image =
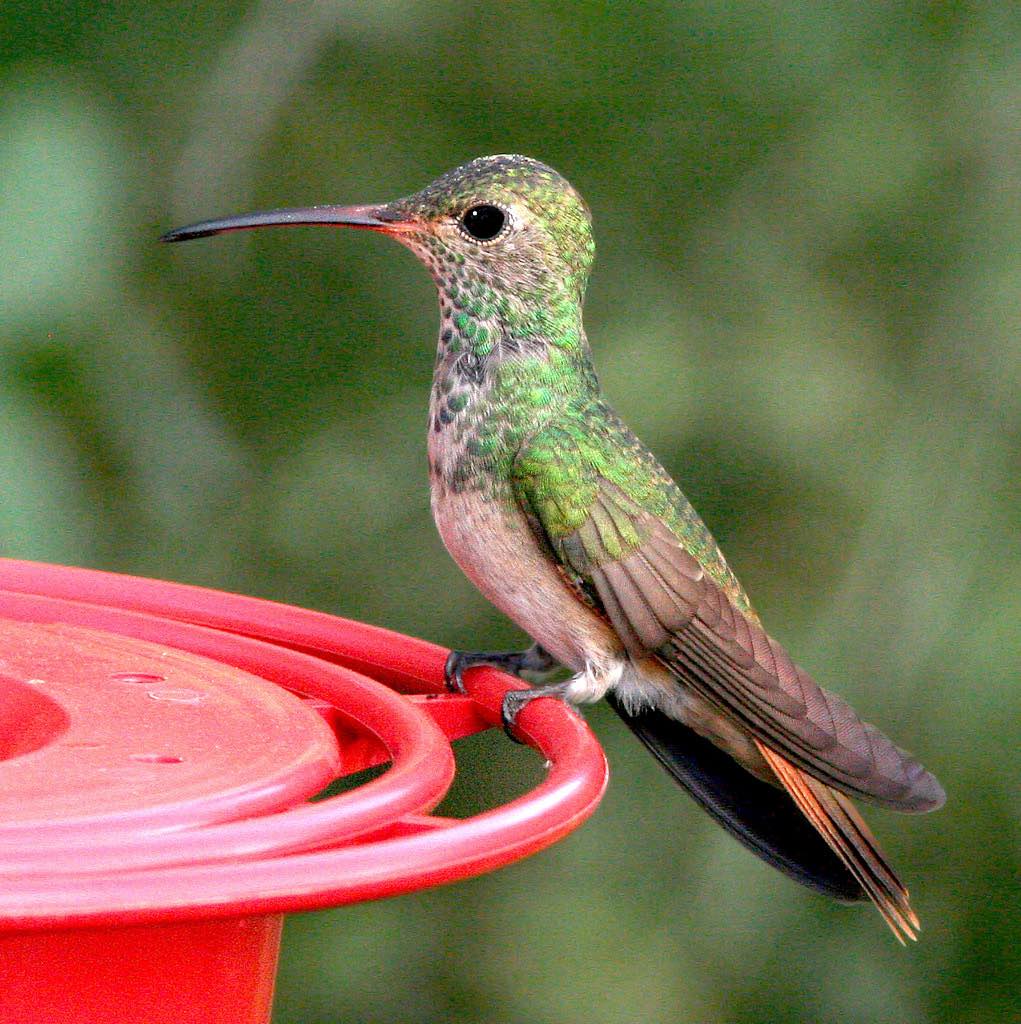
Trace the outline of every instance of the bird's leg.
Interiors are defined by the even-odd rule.
[[[452,651],[448,657],[444,669],[445,685],[449,691],[464,694],[466,691],[462,674],[469,669],[478,666],[490,666],[519,677],[523,672],[548,673],[559,665],[557,660],[539,644],[533,644],[529,649],[519,652],[474,652]],[[562,681],[524,690],[511,690],[505,694],[502,705],[501,717],[505,733],[516,742],[521,742],[513,733],[519,713],[532,699],[544,697],[565,698],[574,677]],[[568,707],[575,710],[569,702]]]
[[[519,677],[524,672],[546,673],[550,671],[558,665],[556,659],[537,643],[524,651],[516,652],[476,652],[452,651],[446,661],[444,669],[444,682],[448,691],[463,694],[467,693],[462,674],[469,669],[478,666],[489,666]]]

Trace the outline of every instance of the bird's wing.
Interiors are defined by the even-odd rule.
[[[687,686],[740,725],[760,743],[815,778],[839,790],[902,811],[929,811],[941,805],[946,797],[936,779],[873,726],[862,721],[846,702],[819,687],[763,629],[753,615],[742,612],[662,518],[632,495],[645,493],[642,481],[631,487],[607,460],[605,444],[588,443],[584,433],[553,428],[535,434],[516,457],[512,475],[514,493],[540,541],[547,546],[578,593],[607,617],[629,652],[637,658],[656,656]]]

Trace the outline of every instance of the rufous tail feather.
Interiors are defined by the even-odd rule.
[[[757,746],[781,783],[800,809],[862,886],[898,940],[904,945],[906,939],[916,940],[921,925],[910,905],[908,892],[889,865],[867,825],[847,797],[813,778],[761,743],[756,740]]]

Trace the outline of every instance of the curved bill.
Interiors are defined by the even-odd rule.
[[[412,225],[384,205],[360,205],[340,206],[325,205],[306,208],[280,209],[204,221],[169,231],[160,237],[161,242],[176,242],[215,235],[227,232],[273,226],[336,225],[388,232],[397,232],[410,229]]]

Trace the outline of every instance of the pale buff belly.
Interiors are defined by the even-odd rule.
[[[562,663],[578,673],[594,662],[620,661],[623,657],[621,645],[607,624],[578,598],[537,542],[523,514],[497,501],[483,499],[477,492],[450,493],[434,487],[432,497],[433,514],[443,542],[457,564],[482,594]]]

